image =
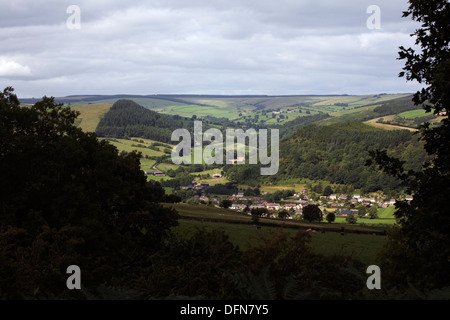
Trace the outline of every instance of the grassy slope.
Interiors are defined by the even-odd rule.
[[[77,119],[78,121],[78,126],[80,126],[83,131],[90,132],[95,132],[98,124],[103,115],[108,112],[112,105],[107,103],[95,103],[91,104],[78,105],[70,108],[81,113]]]

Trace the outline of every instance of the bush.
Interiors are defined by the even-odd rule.
[[[347,215],[346,219],[347,223],[351,224],[355,224],[357,221],[357,217],[352,213],[348,215]]]

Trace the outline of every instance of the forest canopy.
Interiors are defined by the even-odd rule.
[[[171,135],[173,130],[187,126],[185,122],[174,117],[157,113],[142,106],[131,100],[121,99],[114,103],[111,108],[100,121],[97,127],[96,132],[99,137],[125,138],[126,137],[138,137],[155,140],[162,142],[171,142]]]

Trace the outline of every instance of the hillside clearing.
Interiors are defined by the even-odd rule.
[[[98,124],[103,116],[108,112],[112,105],[107,103],[94,103],[90,104],[79,105],[71,107],[74,110],[80,112],[80,114],[77,119],[77,124],[83,131],[88,132],[95,132]]]
[[[380,123],[376,122],[380,119],[385,119],[388,117],[379,117],[381,118],[377,118],[366,121],[364,123],[374,127],[377,128],[385,130],[408,130],[412,132],[415,132],[419,130],[415,128],[414,128],[398,126],[399,125],[394,125],[382,123]]]

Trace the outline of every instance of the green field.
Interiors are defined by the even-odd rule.
[[[108,112],[112,105],[105,103],[96,103],[92,104],[88,104],[73,106],[71,108],[76,111],[81,112],[77,119],[77,124],[83,131],[88,132],[95,132],[98,124],[103,115]]]
[[[148,148],[152,143],[157,142],[152,140],[140,138],[133,138],[129,140],[127,139],[107,139],[112,145],[116,146],[119,151],[123,151],[128,152],[136,151],[141,152],[143,156],[155,157],[159,157],[168,154],[164,152],[164,146],[157,146],[157,150],[150,149]]]
[[[431,113],[427,113],[424,109],[419,109],[415,110],[412,110],[404,112],[398,114],[399,117],[407,119],[413,119],[424,116],[431,115]]]
[[[388,218],[393,219],[394,217],[394,213],[396,209],[394,206],[390,206],[386,208],[378,208],[378,212],[377,210],[378,216],[380,218]]]
[[[272,226],[264,226],[259,230],[249,222],[250,216],[237,213],[230,210],[203,206],[191,206],[183,204],[175,205],[174,206],[182,216],[195,216],[201,220],[179,219],[179,225],[173,230],[187,236],[192,232],[199,228],[223,230],[229,236],[231,241],[243,251],[258,243],[260,235],[269,235],[277,232],[284,231],[294,234],[298,229],[285,227],[287,223],[279,222],[278,227]],[[326,255],[343,254],[352,256],[367,264],[377,264],[377,255],[384,244],[386,240],[385,236],[367,234],[347,233],[343,236],[338,232],[323,232],[312,233],[311,246],[317,253]],[[208,221],[208,218],[214,218],[219,220],[214,222]],[[233,223],[225,222],[230,220],[235,222]]]
[[[195,115],[200,118],[204,116],[208,116],[208,115],[220,118],[225,117],[223,118],[233,119],[238,117],[239,113],[235,110],[224,107],[223,108],[217,107],[204,106],[188,105],[181,105],[180,106],[176,106],[166,107],[158,110],[162,113],[184,116],[189,118]]]

